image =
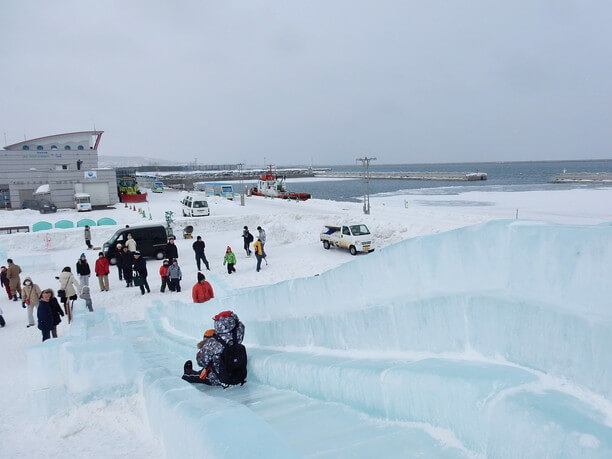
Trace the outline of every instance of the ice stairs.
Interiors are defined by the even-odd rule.
[[[389,457],[612,457],[612,431],[601,414],[575,397],[545,386],[533,372],[510,365],[436,358],[413,361],[404,360],[355,358],[341,355],[319,355],[307,352],[274,350],[249,347],[249,383],[243,387],[224,390],[206,387],[198,387],[204,394],[247,407],[257,418],[270,426],[286,443],[290,450],[303,457],[365,457],[383,451]],[[193,357],[195,340],[170,327],[159,308],[151,308],[147,319],[150,334],[145,342],[134,343],[147,366],[160,365],[175,378],[180,374],[182,362]]]
[[[385,457],[426,457],[453,458],[474,456],[470,452],[442,444],[422,427],[403,422],[382,422],[342,404],[315,399],[287,389],[278,389],[270,385],[249,381],[245,386],[225,389],[191,385],[179,380],[185,355],[194,353],[193,346],[185,347],[180,356],[175,352],[168,352],[169,348],[177,350],[175,346],[167,347],[159,343],[180,340],[180,336],[172,336],[160,328],[157,335],[150,334],[144,321],[124,324],[124,333],[130,338],[139,357],[143,379],[143,390],[148,408],[153,404],[151,399],[161,395],[154,389],[146,389],[147,385],[156,386],[169,394],[183,391],[183,397],[171,398],[174,403],[189,403],[195,390],[200,392],[200,400],[222,399],[228,403],[228,410],[234,405],[241,405],[249,409],[257,418],[256,422],[270,427],[278,434],[281,444],[272,445],[275,452],[267,451],[266,457],[353,457],[357,458],[378,456],[381,451],[396,451]],[[173,439],[166,439],[166,453],[168,457],[181,457],[182,452],[175,449]],[[163,436],[163,427],[155,427],[156,422],[150,419],[153,429]],[[249,451],[245,457],[262,457],[255,451]],[[225,450],[221,457],[232,457]],[[205,411],[210,408],[205,404],[201,406]],[[256,354],[250,352],[250,359]],[[261,443],[267,438],[260,438]]]

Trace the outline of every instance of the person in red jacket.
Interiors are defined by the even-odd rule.
[[[162,265],[159,270],[159,272],[161,279],[161,287],[160,292],[165,292],[166,287],[167,285],[169,289],[170,287],[170,282],[167,273],[169,266],[169,260],[165,259],[167,260],[164,260]]]
[[[192,296],[194,303],[202,303],[207,301],[214,297],[214,293],[212,287],[205,277],[200,271],[197,275],[198,281],[193,287],[192,290]]]
[[[109,282],[108,277],[110,266],[109,262],[102,252],[99,252],[99,257],[96,261],[95,266],[95,272],[99,282],[100,290],[103,291],[109,291]]]

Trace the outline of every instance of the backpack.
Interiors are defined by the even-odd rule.
[[[237,336],[238,322],[232,331],[232,341],[230,345],[220,337],[215,334],[213,338],[217,340],[224,348],[220,356],[220,361],[219,372],[215,372],[219,378],[220,382],[226,387],[233,385],[242,385],[246,382],[247,370],[247,359],[246,348],[238,342]]]
[[[253,243],[254,237],[249,231],[247,235],[247,240],[250,244],[252,241]]]

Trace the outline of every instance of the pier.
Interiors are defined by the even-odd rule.
[[[410,180],[448,181],[476,181],[487,180],[487,174],[483,172],[387,172],[370,172],[370,179],[387,179]],[[321,173],[315,173],[315,177],[338,178],[363,178],[363,173],[357,172],[323,172]]]
[[[550,183],[595,183],[612,184],[612,172],[580,172],[576,173],[564,173],[558,174],[549,180]]]

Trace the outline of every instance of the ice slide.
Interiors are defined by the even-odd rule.
[[[612,228],[608,226],[566,226],[518,222],[493,222],[405,241],[312,278],[296,279],[219,298],[204,305],[159,303],[148,309],[146,323],[119,323],[103,311],[77,316],[68,338],[33,347],[29,356],[33,371],[59,360],[60,371],[40,371],[31,390],[39,408],[52,412],[89,399],[143,391],[152,430],[162,439],[168,457],[183,457],[196,451],[208,457],[612,457]],[[211,323],[211,315],[223,309],[234,309],[246,325],[245,343],[249,351],[249,381],[244,387],[226,389],[190,386],[177,378],[184,360],[194,357],[194,345]],[[98,373],[113,374],[112,382],[86,379],[91,366],[80,362],[96,362]],[[64,389],[64,400],[52,395],[60,393]]]

